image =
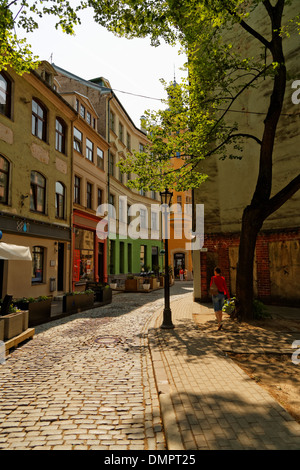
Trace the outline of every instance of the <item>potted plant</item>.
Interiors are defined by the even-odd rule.
[[[158,281],[155,275],[152,275],[150,279],[150,287],[151,289],[155,289],[159,288],[160,284],[160,281]]]
[[[110,288],[112,289],[116,289],[117,287],[117,280],[113,279],[112,279],[110,283]]]
[[[143,284],[143,289],[147,291],[150,290],[150,285],[151,287],[150,280],[149,278],[145,278]]]
[[[66,293],[63,297],[63,312],[68,313],[76,313],[82,311],[87,310],[93,307],[94,303],[94,291],[90,289],[82,292],[74,292]]]
[[[125,281],[125,291],[136,291],[138,288],[138,279],[133,276],[134,275],[129,275]]]
[[[102,303],[103,301],[106,305],[107,304],[112,302],[112,290],[110,286],[108,285],[104,285],[102,289]]]

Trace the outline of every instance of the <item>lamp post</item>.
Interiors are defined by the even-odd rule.
[[[164,294],[164,299],[163,322],[160,328],[169,329],[175,328],[172,322],[172,313],[170,307],[170,298],[169,281],[168,258],[168,208],[170,207],[173,193],[169,192],[167,187],[164,192],[160,192],[161,199],[161,203],[164,208],[164,215],[165,231],[164,235],[165,239],[165,271]]]

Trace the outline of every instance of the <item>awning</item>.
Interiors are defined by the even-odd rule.
[[[1,242],[0,243],[0,259],[3,260],[17,260],[32,261],[32,257],[31,255],[30,248],[28,247],[16,245],[8,244]]]

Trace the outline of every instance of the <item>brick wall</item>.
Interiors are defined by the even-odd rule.
[[[275,303],[296,306],[300,305],[300,289],[293,288],[293,284],[297,286],[297,281],[300,277],[299,254],[300,229],[293,229],[293,230],[261,232],[257,238],[255,264],[256,266],[256,273],[255,277],[257,297],[266,303]],[[207,252],[201,252],[200,256],[201,264],[201,300],[204,301],[210,300],[209,291],[209,285],[210,277],[213,273],[213,264],[220,267],[227,283],[228,287],[231,285],[231,277],[236,267],[230,264],[229,249],[235,246],[238,250],[239,242],[239,234],[210,234],[205,237],[204,248],[207,248]],[[279,252],[282,245],[286,248],[286,244],[293,241],[298,243],[293,252],[294,259],[291,259],[291,255],[285,255],[283,270],[286,275],[287,282],[291,285],[291,292],[289,293],[287,288],[281,289],[280,284],[282,277],[276,283],[276,279],[278,268],[278,263],[276,267],[272,265],[272,260],[270,260],[270,243],[274,244],[279,247]]]

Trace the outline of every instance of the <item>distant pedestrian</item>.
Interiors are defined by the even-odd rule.
[[[225,297],[230,298],[230,295],[226,284],[225,279],[221,274],[221,271],[219,267],[214,268],[214,276],[212,276],[210,284],[211,291],[215,285],[216,291],[212,295],[213,306],[218,324],[218,330],[222,329],[222,309],[225,301]]]
[[[179,272],[180,276],[180,280],[182,281],[183,280],[184,272],[182,268],[181,268]]]

